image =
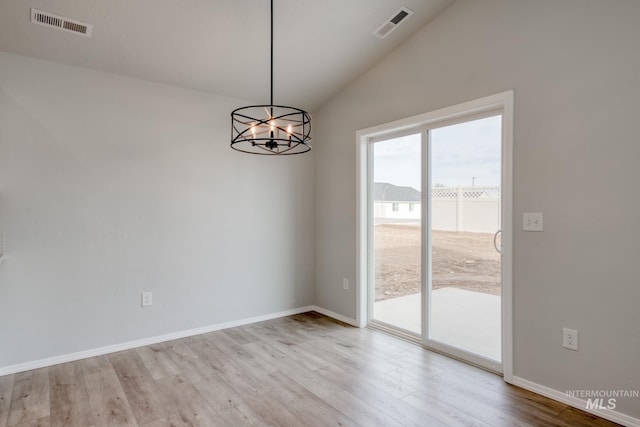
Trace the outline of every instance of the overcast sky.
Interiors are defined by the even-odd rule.
[[[475,176],[475,186],[500,186],[500,154],[501,116],[495,116],[437,129],[431,131],[432,150],[431,169],[433,184],[441,184],[445,186],[471,186]],[[421,191],[420,166],[420,134],[374,143],[374,182],[385,182],[401,186],[409,186]]]

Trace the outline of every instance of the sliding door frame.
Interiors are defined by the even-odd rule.
[[[372,298],[369,284],[375,278],[371,258],[373,240],[371,224],[373,220],[371,210],[369,206],[372,194],[371,167],[372,158],[370,146],[373,142],[413,133],[420,133],[422,141],[422,178],[429,188],[427,165],[430,145],[427,140],[430,129],[489,116],[493,113],[502,115],[502,175],[501,179],[502,207],[502,246],[503,250],[501,280],[502,373],[505,381],[511,383],[513,376],[513,336],[512,285],[513,188],[513,114],[514,94],[512,90],[411,117],[360,130],[356,133],[357,153],[356,161],[357,185],[357,259],[356,280],[357,322],[359,327],[366,327],[371,319]],[[422,237],[422,303],[425,308],[430,288],[425,280],[429,258],[428,241]],[[427,333],[428,314],[423,309],[422,326],[422,345],[437,351],[444,351],[456,357],[455,351],[438,345],[428,340]],[[422,227],[424,236],[425,227],[429,227],[428,203],[428,191],[422,191]],[[477,364],[487,367],[485,363]]]

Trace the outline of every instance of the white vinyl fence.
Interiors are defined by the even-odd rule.
[[[493,233],[500,229],[501,220],[500,191],[500,186],[485,187],[432,187],[432,200],[431,213],[432,229],[448,231],[460,231]],[[414,220],[419,221],[421,213],[421,202],[395,201],[374,201],[374,217],[378,220],[388,219],[393,220]]]

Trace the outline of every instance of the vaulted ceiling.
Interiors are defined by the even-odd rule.
[[[269,96],[269,0],[0,0],[0,50],[77,66],[239,98],[258,103],[268,103]],[[365,71],[450,5],[455,0],[274,0],[274,71],[274,102],[293,105],[313,111],[357,76]],[[90,38],[30,23],[31,7],[91,24],[95,27]],[[373,32],[402,8],[407,7],[415,12],[384,39],[375,36]]]

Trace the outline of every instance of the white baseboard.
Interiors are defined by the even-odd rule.
[[[318,306],[313,306],[313,310],[328,317],[334,318],[335,319],[353,326],[358,327],[358,322],[354,319],[350,318],[334,312]]]
[[[552,399],[600,417],[620,424],[629,427],[640,427],[640,419],[635,418],[610,409],[595,409],[587,408],[586,401],[577,397],[569,396],[565,393],[530,381],[525,379],[514,376],[512,384]]]
[[[254,323],[311,311],[317,311],[315,306],[306,306],[289,310],[248,318],[181,331],[161,335],[87,350],[11,365],[0,367],[0,376],[7,375],[69,362],[135,348],[187,337]]]

